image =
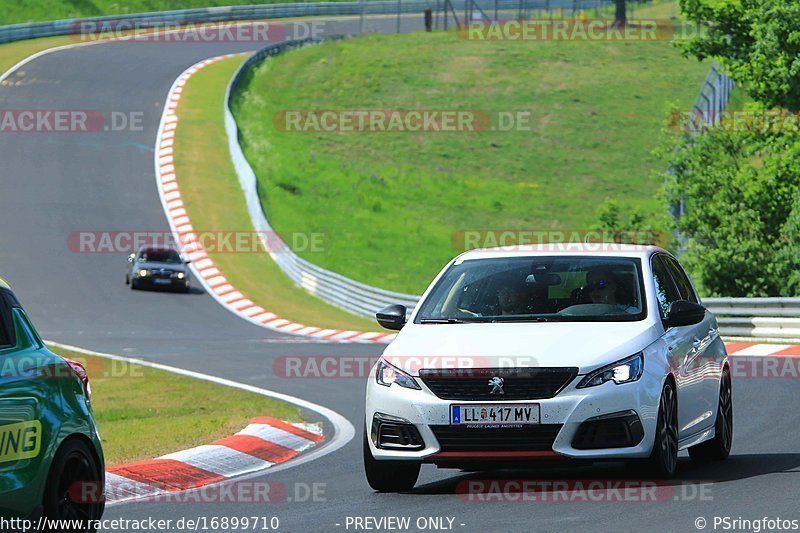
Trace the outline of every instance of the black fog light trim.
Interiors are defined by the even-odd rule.
[[[634,410],[621,412],[598,416],[587,420],[580,425],[572,441],[572,447],[581,450],[632,447],[639,444],[644,438],[644,431],[641,421]]]
[[[375,446],[380,449],[410,451],[416,451],[424,449],[424,442],[416,426],[401,418],[380,413],[376,413],[373,419],[371,430],[371,438]]]

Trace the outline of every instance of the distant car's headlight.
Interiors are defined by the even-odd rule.
[[[185,278],[185,274],[182,272],[178,272],[176,276],[178,280],[179,279],[183,279]]]
[[[644,365],[643,352],[635,355],[599,369],[589,374],[578,384],[577,388],[585,388],[600,385],[606,382],[612,381],[617,384],[633,382],[639,379],[642,374]]]
[[[149,271],[145,269],[141,269],[137,271],[137,275],[140,277],[145,277],[149,276]]]
[[[394,383],[402,387],[411,389],[420,390],[421,388],[412,376],[388,363],[381,358],[376,365],[376,382],[381,385],[389,387]]]

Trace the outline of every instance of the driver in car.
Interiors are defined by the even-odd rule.
[[[591,302],[597,304],[617,304],[616,293],[618,284],[615,275],[610,269],[602,268],[597,268],[587,272],[587,287],[589,291]]]
[[[497,296],[500,309],[502,315],[515,315],[525,313],[524,296],[522,292],[516,287],[506,284],[500,287],[497,292]]]
[[[627,313],[636,313],[640,311],[629,301],[624,297],[620,298],[618,289],[620,286],[620,279],[610,268],[602,267],[598,267],[587,272],[587,288],[589,292],[590,301],[594,304],[599,304],[616,305],[623,308]]]

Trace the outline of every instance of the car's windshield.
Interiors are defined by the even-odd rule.
[[[416,323],[443,322],[596,321],[620,321],[641,320],[646,316],[640,263],[639,259],[574,256],[566,257],[539,256],[535,257],[508,257],[465,260],[450,267],[422,304],[416,319]]]
[[[150,262],[174,264],[178,264],[182,263],[180,256],[175,250],[167,249],[147,249],[142,251],[141,251],[138,257],[138,262]]]

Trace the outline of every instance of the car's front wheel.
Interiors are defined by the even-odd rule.
[[[673,476],[677,469],[678,441],[677,400],[675,387],[671,380],[667,380],[662,389],[660,400],[654,446],[648,461],[649,472],[658,478],[668,478]]]
[[[412,490],[418,478],[421,464],[416,461],[377,461],[370,450],[365,431],[363,443],[363,453],[365,473],[370,487],[379,492],[403,492]]]
[[[717,415],[715,425],[715,436],[710,440],[689,448],[690,457],[695,461],[702,462],[724,460],[729,456],[732,444],[733,428],[732,385],[729,370],[725,369],[721,378]]]
[[[81,531],[94,531],[89,522],[101,519],[104,508],[104,502],[102,474],[94,454],[88,445],[81,440],[72,438],[66,441],[58,450],[52,462],[45,489],[43,504],[45,516],[54,520],[80,521],[89,526]]]

